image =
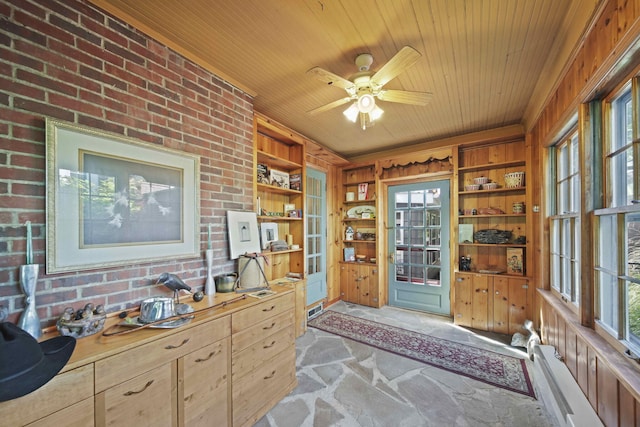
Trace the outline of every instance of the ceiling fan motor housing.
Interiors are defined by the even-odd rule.
[[[355,63],[358,68],[359,71],[369,71],[371,65],[372,65],[373,61],[373,57],[371,54],[367,53],[363,53],[358,55],[355,60]]]

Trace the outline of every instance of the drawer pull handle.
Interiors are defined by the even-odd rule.
[[[216,353],[215,351],[213,352],[212,352],[205,358],[199,358],[194,361],[197,363],[199,363],[207,361],[213,357]]]
[[[275,305],[273,305],[268,309],[262,309],[263,312],[267,312],[272,311],[275,307]]]
[[[181,347],[187,343],[188,343],[190,339],[188,338],[187,338],[180,344],[176,346],[174,345],[169,345],[165,346],[165,349],[169,349],[168,350],[172,349],[176,349]]]
[[[276,324],[276,322],[274,322],[269,326],[267,326],[263,327],[263,330],[268,330],[273,328]]]
[[[264,377],[263,379],[266,380],[270,379],[274,377],[276,373],[276,370],[273,370],[271,374]]]
[[[267,349],[273,347],[275,345],[276,341],[274,339],[271,344],[263,346],[263,349]]]
[[[154,380],[149,380],[142,389],[138,391],[129,391],[123,394],[125,396],[131,396],[137,394],[139,394],[143,392],[149,387],[153,384]]]

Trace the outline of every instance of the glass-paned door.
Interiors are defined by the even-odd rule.
[[[389,230],[389,260],[391,264],[389,270],[389,301],[390,305],[440,314],[450,314],[449,233],[450,214],[449,191],[449,180],[444,180],[388,187],[388,224],[394,224]]]
[[[307,168],[306,187],[306,229],[307,242],[306,246],[307,252],[307,306],[327,297],[326,251],[326,173],[311,168]]]

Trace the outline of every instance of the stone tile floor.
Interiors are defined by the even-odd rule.
[[[261,427],[347,427],[368,426],[395,427],[439,426],[486,426],[551,427],[555,425],[541,401],[380,350],[321,331],[311,328],[296,341],[298,386],[254,426]],[[510,337],[496,334],[477,334],[453,325],[450,319],[391,307],[377,309],[340,302],[329,308],[345,313],[494,351],[526,358],[526,352],[509,347]],[[529,375],[533,377],[533,369],[529,367]]]

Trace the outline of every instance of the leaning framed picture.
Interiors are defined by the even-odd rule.
[[[50,273],[92,269],[143,262],[199,256],[199,180],[200,161],[199,156],[143,142],[127,137],[52,119],[46,119],[46,216],[47,242],[46,271]]]
[[[270,223],[264,222],[260,224],[261,237],[262,249],[265,250],[269,249],[272,242],[279,240],[278,231],[278,223]]]
[[[257,215],[255,212],[241,211],[227,211],[227,223],[230,248],[230,259],[236,259],[245,254],[260,253],[260,238],[258,230]]]

